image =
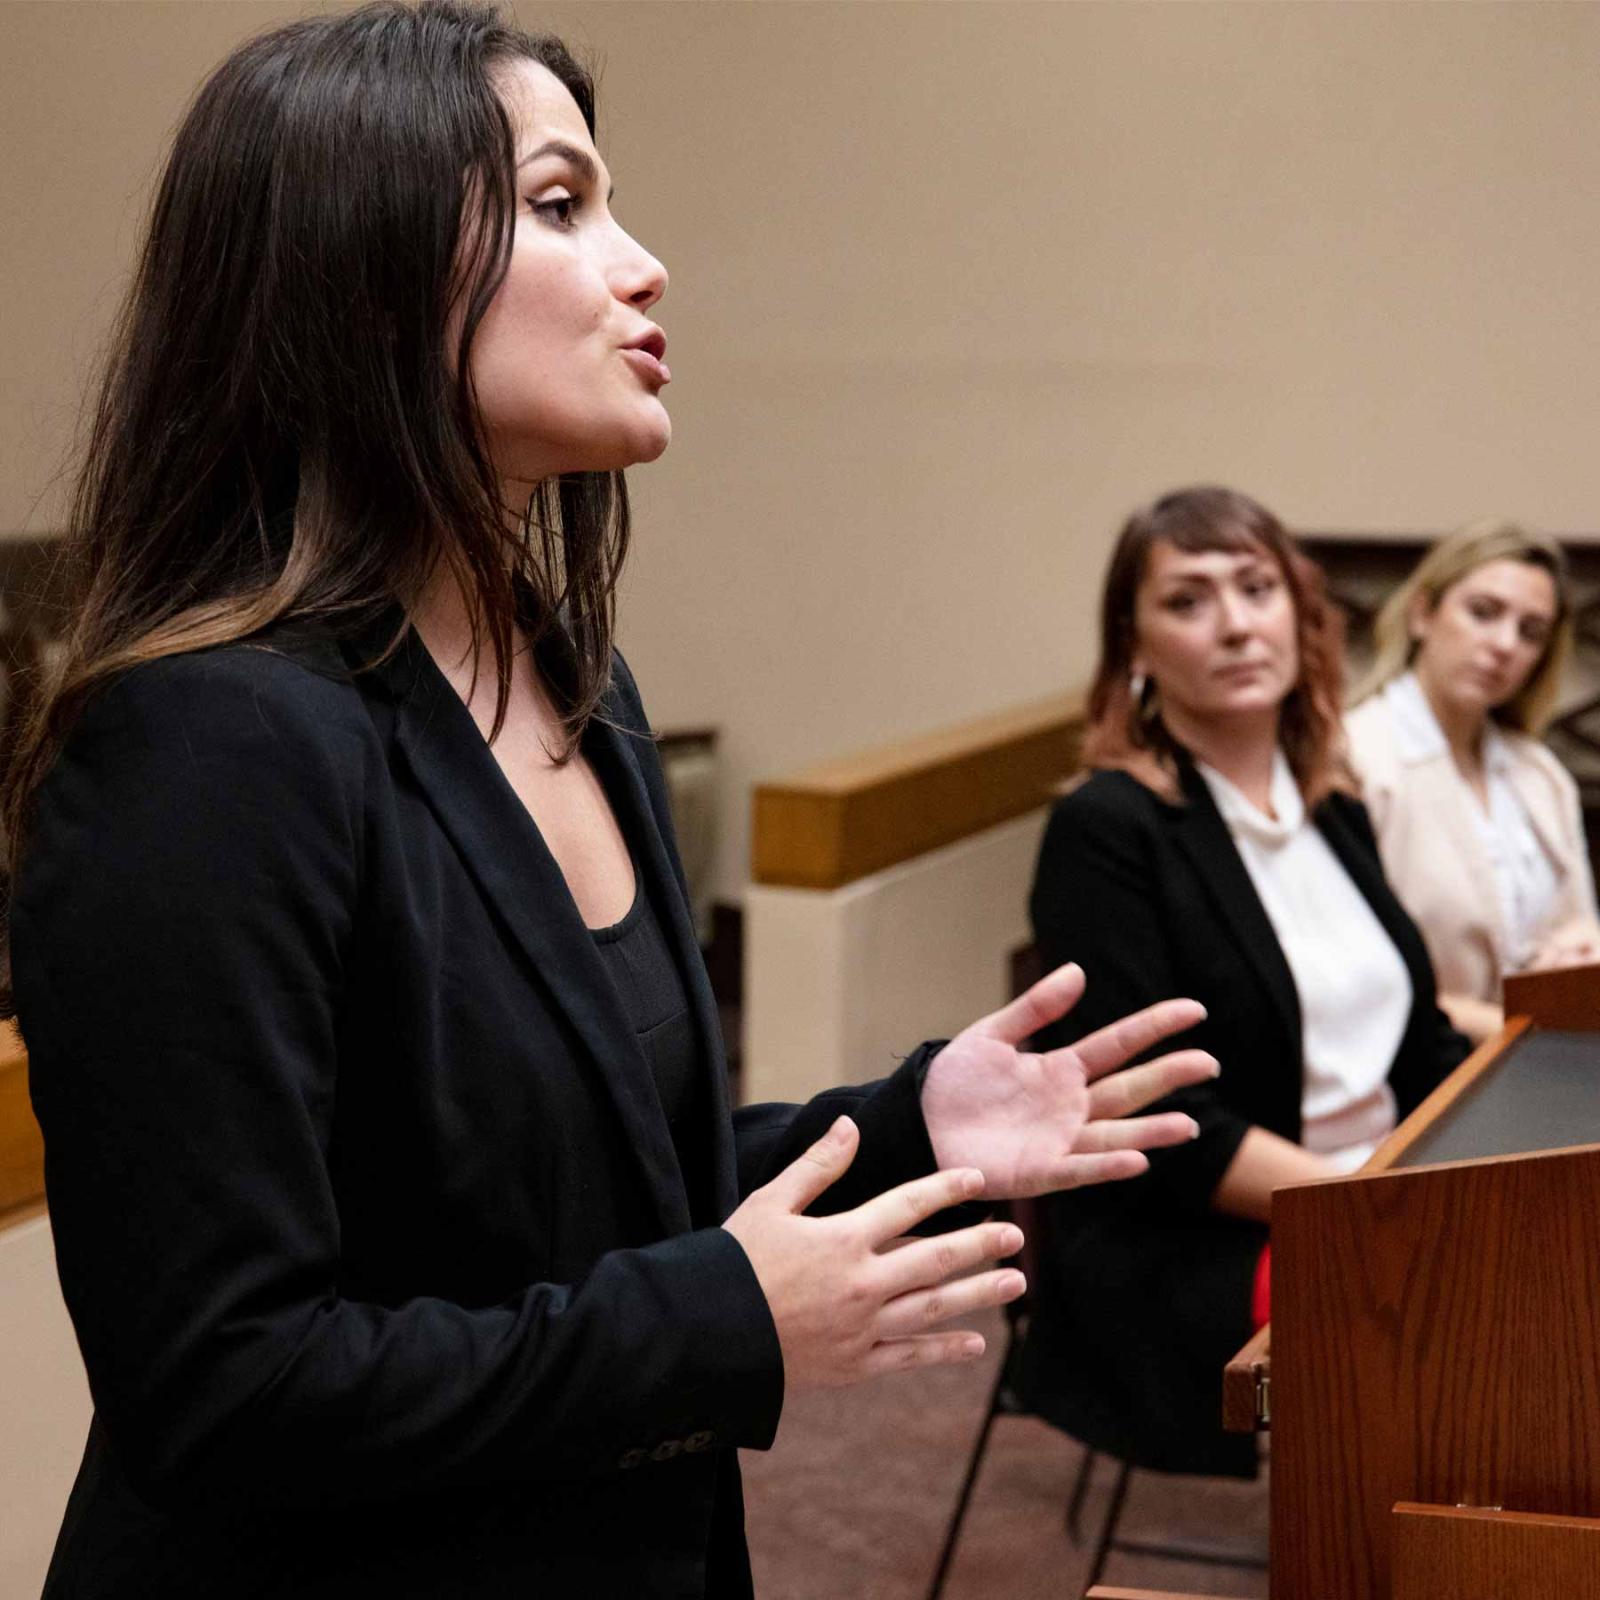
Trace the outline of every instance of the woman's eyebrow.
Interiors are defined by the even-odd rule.
[[[586,151],[563,140],[556,139],[548,141],[522,158],[518,163],[518,170],[547,155],[555,155],[565,160],[576,169],[591,183],[597,182],[599,174],[596,162]]]
[[[563,140],[556,139],[548,141],[518,161],[517,171],[546,155],[555,155],[565,160],[578,171],[585,181],[592,185],[598,185],[599,170],[595,161],[586,151]],[[614,187],[607,191],[607,205],[614,197]]]

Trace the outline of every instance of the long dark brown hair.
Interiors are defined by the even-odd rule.
[[[516,213],[514,133],[493,82],[495,68],[523,59],[545,66],[572,94],[592,134],[595,125],[593,81],[558,39],[523,33],[486,6],[429,0],[413,7],[389,1],[294,23],[243,44],[205,82],[177,133],[92,413],[64,551],[72,606],[63,658],[0,784],[0,816],[12,871],[25,842],[29,801],[89,695],[122,670],[175,653],[246,640],[275,622],[312,621],[339,631],[365,629],[396,601],[409,609],[442,560],[470,598],[475,651],[489,644],[499,672],[495,733],[505,717],[517,629],[526,633],[565,722],[569,755],[609,682],[615,586],[628,541],[628,505],[621,473],[574,473],[541,483],[514,530],[480,427],[468,360],[474,336],[507,268]]]
[[[1137,651],[1136,600],[1153,546],[1164,541],[1183,551],[1261,551],[1272,558],[1281,571],[1295,610],[1300,674],[1281,709],[1280,744],[1307,805],[1314,806],[1332,789],[1349,786],[1342,750],[1341,712],[1344,656],[1342,618],[1328,600],[1321,570],[1300,552],[1279,520],[1261,504],[1233,489],[1205,486],[1171,492],[1130,517],[1122,529],[1109,564],[1102,601],[1100,658],[1090,692],[1082,759],[1088,768],[1125,770],[1168,799],[1180,798],[1177,768],[1181,750],[1164,725],[1153,684],[1135,685],[1131,669]]]

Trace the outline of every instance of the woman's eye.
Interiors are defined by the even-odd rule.
[[[571,227],[580,203],[577,197],[570,195],[557,195],[530,202],[531,209],[544,220],[556,227],[564,228]]]
[[[1470,603],[1469,608],[1470,614],[1477,620],[1485,622],[1494,621],[1499,614],[1500,608],[1494,601],[1483,599],[1479,599]]]
[[[1548,625],[1535,619],[1526,619],[1521,625],[1519,632],[1524,642],[1542,647],[1548,640],[1550,631]]]
[[[1198,601],[1198,597],[1192,594],[1180,593],[1168,597],[1163,603],[1164,609],[1177,614],[1185,614],[1193,610]]]
[[[1278,586],[1275,580],[1268,578],[1248,580],[1243,586],[1243,591],[1247,597],[1256,600],[1264,599],[1275,593]]]

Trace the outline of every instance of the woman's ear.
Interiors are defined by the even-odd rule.
[[[1406,624],[1408,637],[1413,645],[1420,644],[1425,637],[1429,621],[1434,607],[1430,596],[1423,590],[1419,589],[1411,596],[1406,609]]]

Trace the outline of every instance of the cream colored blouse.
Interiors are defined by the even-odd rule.
[[[1385,870],[1401,902],[1420,926],[1443,992],[1499,1004],[1503,976],[1527,965],[1550,934],[1576,920],[1596,918],[1595,892],[1576,785],[1552,752],[1532,738],[1495,727],[1486,736],[1484,756],[1489,803],[1487,811],[1457,767],[1416,676],[1407,672],[1356,708],[1346,718],[1349,752],[1376,830]]]

